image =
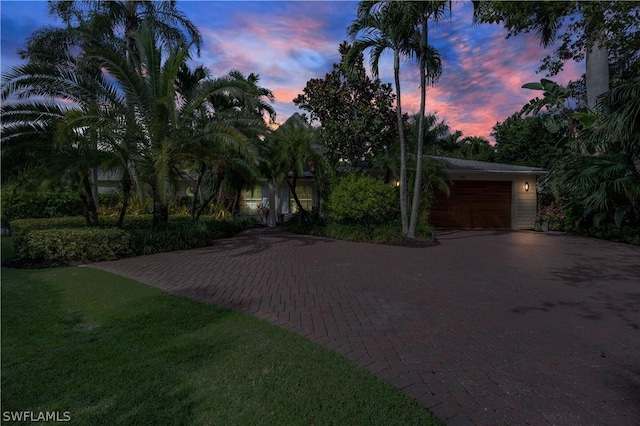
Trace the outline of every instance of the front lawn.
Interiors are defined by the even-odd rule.
[[[112,274],[84,267],[31,270],[2,269],[2,411],[69,412],[71,424],[236,425],[292,425],[329,424],[372,425],[441,424],[414,401],[344,358],[292,333],[250,316],[165,294],[158,290]],[[2,238],[3,260],[8,257],[9,239]]]

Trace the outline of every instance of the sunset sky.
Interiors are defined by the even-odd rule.
[[[346,37],[346,28],[354,18],[357,1],[178,1],[176,5],[199,27],[204,39],[201,57],[193,59],[195,64],[203,64],[212,70],[214,75],[220,76],[235,68],[246,74],[253,72],[261,76],[261,85],[272,90],[276,97],[277,122],[282,122],[298,110],[291,100],[300,93],[309,79],[323,77],[339,59],[338,46]],[[497,25],[473,26],[472,21],[472,5],[470,1],[453,3],[453,15],[430,29],[430,41],[440,52],[443,58],[443,74],[436,86],[428,89],[427,110],[446,120],[453,130],[461,130],[465,136],[482,136],[492,140],[489,135],[493,126],[518,110],[537,93],[521,88],[524,83],[541,80],[545,75],[535,73],[545,54],[534,35],[525,34],[505,40],[506,31]],[[58,24],[48,14],[46,1],[11,1],[1,0],[0,4],[1,18],[1,68],[3,72],[20,62],[15,52],[24,46],[26,38],[36,29],[47,24]],[[418,69],[414,62],[403,63],[403,107],[406,112],[417,112],[419,101]],[[568,62],[564,71],[553,79],[561,85],[578,78],[584,71],[584,63]],[[392,82],[393,72],[390,55],[383,58],[380,69],[382,81]]]

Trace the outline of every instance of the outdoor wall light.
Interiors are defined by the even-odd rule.
[[[529,183],[527,182],[524,183],[524,188],[525,192],[528,192],[529,190]]]
[[[396,180],[395,186],[397,187],[401,186],[400,185],[399,179],[397,182]]]

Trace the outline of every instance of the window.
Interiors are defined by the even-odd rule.
[[[296,189],[296,193],[301,204],[305,210],[311,210],[313,206],[313,187],[310,185],[297,185]],[[290,198],[292,212],[299,210],[292,195]]]
[[[240,208],[241,213],[250,214],[257,213],[257,205],[262,202],[262,185],[257,185],[250,190],[244,190],[242,194],[243,196],[243,201]]]

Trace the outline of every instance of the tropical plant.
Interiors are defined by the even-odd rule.
[[[586,78],[588,105],[595,108],[598,95],[608,91],[610,83],[610,63],[613,77],[624,79],[637,74],[640,67],[640,27],[636,24],[640,18],[640,5],[636,2],[617,2],[613,1],[591,2],[576,1],[556,2],[551,1],[539,2],[493,1],[489,2],[477,2],[475,18],[479,22],[502,23],[509,32],[507,37],[535,30],[543,47],[557,46],[555,51],[543,59],[540,70],[547,71],[553,76],[561,70],[565,61],[571,59],[578,61],[586,59]]]
[[[207,78],[208,72],[198,67],[192,71],[183,65],[177,80],[180,102],[177,112],[178,122],[177,129],[181,146],[179,156],[186,168],[195,170],[190,212],[193,220],[197,220],[216,197],[220,201],[224,182],[229,172],[238,169],[239,163],[249,170],[249,176],[253,175],[253,165],[256,161],[255,149],[251,142],[252,133],[265,130],[264,121],[258,116],[240,110],[241,102],[253,92],[246,82],[231,76],[213,79]],[[191,178],[190,172],[182,177]]]
[[[332,71],[323,78],[309,80],[303,90],[293,101],[295,105],[310,113],[311,120],[320,122],[320,141],[334,169],[360,169],[363,161],[369,161],[385,149],[395,132],[395,117],[393,109],[393,96],[391,86],[383,83],[378,78],[370,79],[367,75],[363,64],[364,58],[361,53],[350,68],[346,68],[345,61],[352,47],[344,41],[339,48],[341,62],[333,65]]]
[[[52,98],[72,101],[77,109],[71,114],[65,114],[67,136],[74,134],[84,136],[84,156],[97,152],[103,154],[110,152],[111,156],[103,157],[107,162],[98,164],[93,162],[88,180],[92,188],[90,199],[97,204],[97,177],[99,165],[109,169],[119,169],[122,173],[122,188],[124,200],[119,223],[124,219],[133,179],[138,180],[135,167],[139,138],[135,128],[136,112],[128,101],[129,94],[125,91],[122,97],[121,87],[115,87],[96,65],[84,60],[86,52],[107,49],[127,58],[128,64],[134,68],[141,63],[134,35],[143,25],[154,28],[154,33],[166,48],[189,49],[192,45],[199,49],[201,38],[197,29],[175,6],[175,2],[125,1],[100,2],[50,1],[50,13],[63,21],[64,27],[45,27],[37,31],[29,38],[26,51],[21,52],[22,58],[29,61],[28,67],[14,70],[14,76],[30,77],[30,81],[22,78],[18,84],[31,84],[33,88],[31,94],[37,96],[39,91],[52,93],[51,82],[41,79],[43,73],[58,72],[56,91]],[[8,85],[8,91],[14,93],[17,86]],[[143,185],[138,181],[138,189],[142,196]],[[100,122],[100,131],[90,130]],[[83,104],[83,108],[77,108],[78,101]],[[143,73],[139,65],[136,70]],[[89,131],[82,130],[82,125]]]
[[[387,49],[394,50],[394,76],[396,83],[396,94],[399,87],[399,56],[414,57],[419,65],[421,94],[419,126],[416,154],[416,173],[421,176],[423,163],[424,120],[426,104],[426,89],[428,84],[434,84],[441,73],[441,62],[438,52],[428,42],[428,22],[442,18],[448,3],[443,1],[431,1],[427,2],[402,2],[399,6],[392,2],[363,2],[358,10],[358,16],[350,28],[351,36],[356,37],[359,33],[363,36],[358,43],[358,49],[372,48],[372,63],[377,63],[382,52]],[[403,232],[410,238],[414,238],[419,213],[421,189],[421,179],[415,179],[411,209],[408,208],[405,183],[406,175],[406,159],[402,155],[403,151],[401,139],[400,201]]]
[[[318,130],[310,126],[303,116],[297,113],[292,116],[275,131],[272,136],[275,148],[275,154],[272,160],[273,172],[277,183],[284,181],[289,188],[296,204],[299,213],[305,216],[308,212],[300,202],[296,189],[298,179],[307,171],[320,172],[324,167],[325,161],[317,140]]]
[[[402,104],[400,78],[400,59],[410,54],[407,46],[413,31],[410,20],[411,15],[407,13],[406,5],[401,2],[390,2],[382,3],[374,1],[360,1],[356,18],[347,29],[353,43],[353,47],[346,59],[346,65],[352,67],[356,56],[361,55],[363,51],[370,49],[370,64],[374,77],[379,77],[379,62],[382,55],[386,50],[391,50],[393,54],[394,82],[396,101],[396,115],[400,149],[399,186],[400,210],[403,236],[407,234],[408,230],[407,176],[406,157],[406,139],[404,129],[404,121],[402,111]],[[389,152],[395,151],[389,146],[382,158],[389,158]],[[392,169],[387,165],[386,170]]]

